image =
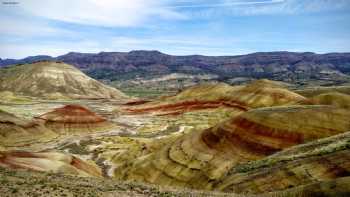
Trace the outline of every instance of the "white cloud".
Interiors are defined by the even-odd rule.
[[[53,36],[60,35],[71,36],[76,33],[74,32],[60,28],[48,25],[48,24],[36,21],[29,21],[23,18],[19,17],[12,17],[4,16],[0,15],[0,31],[1,35],[15,36],[24,37],[45,36]]]
[[[34,15],[50,19],[81,24],[101,26],[134,26],[142,24],[149,19],[153,17],[157,17],[167,19],[182,19],[184,16],[174,11],[163,6],[162,1],[152,0],[73,0],[32,0],[30,1],[25,1],[21,2],[21,6],[24,10],[29,12]]]
[[[267,5],[259,5],[255,6],[251,9],[239,10],[244,14],[248,15],[271,14],[292,14],[316,12],[328,10],[328,11],[341,9],[348,8],[350,7],[350,1],[348,0],[286,0],[284,1],[279,3]],[[236,11],[240,11],[238,10],[236,9]]]
[[[100,43],[93,41],[88,41],[82,40],[84,41],[72,42],[53,42],[31,43],[23,43],[19,44],[11,42],[7,43],[2,43],[0,46],[0,52],[1,58],[11,58],[18,59],[23,58],[28,56],[43,55],[57,56],[65,54],[72,51],[80,52],[95,53],[102,51],[111,51],[111,49],[101,45]]]
[[[235,6],[252,5],[265,5],[279,3],[286,1],[284,0],[279,0],[255,1],[238,1],[226,0],[226,1],[210,3],[199,3],[201,4],[195,3],[191,3],[187,2],[187,4],[178,5],[168,6],[171,8],[206,8],[225,7]]]
[[[219,0],[215,2],[211,0],[180,0],[175,2],[170,0],[51,0],[20,0],[20,4],[10,7],[0,6],[0,53],[1,57],[20,58],[30,55],[46,54],[54,56],[65,54],[70,51],[87,52],[112,51],[128,51],[138,49],[152,50],[156,49],[171,54],[239,54],[266,49],[261,46],[272,47],[267,50],[290,50],[284,46],[296,46],[295,39],[288,43],[282,43],[276,38],[278,44],[274,44],[275,39],[267,40],[271,35],[263,36],[268,31],[260,31],[256,33],[248,32],[238,38],[233,36],[241,35],[233,33],[230,37],[222,38],[199,30],[186,32],[185,26],[175,28],[159,26],[166,23],[152,23],[158,27],[145,30],[145,34],[137,28],[108,28],[90,27],[81,29],[77,28],[66,28],[65,24],[61,25],[46,19],[50,19],[81,24],[101,26],[139,26],[145,24],[154,18],[173,19],[183,19],[187,17],[198,16],[190,19],[197,22],[198,18],[208,17],[214,25],[210,29],[216,30],[221,29],[217,25],[217,18],[212,18],[213,14],[244,15],[275,14],[292,14],[302,12],[313,12],[323,10],[335,10],[350,6],[350,0],[251,0],[247,1],[239,0]],[[312,44],[320,41],[304,41],[301,37],[299,45],[305,43],[302,48],[306,51],[316,51],[323,48],[332,51],[345,51],[349,49],[348,39],[344,39],[340,42],[326,41],[322,39],[322,44]],[[167,29],[169,33],[162,33],[161,29]],[[176,24],[169,21],[169,26]],[[259,35],[252,38],[248,35]],[[130,31],[132,33],[128,34],[124,30]],[[91,28],[91,32],[84,30]],[[118,37],[115,35],[127,35]],[[222,31],[226,31],[224,26]]]
[[[193,17],[206,17],[210,18],[216,15],[224,14],[235,15],[255,15],[278,14],[292,14],[310,12],[315,12],[327,10],[336,10],[350,8],[350,0],[255,0],[251,1],[243,0],[222,0],[214,2],[203,1],[198,3],[197,1],[192,0],[180,4],[176,4],[171,6],[174,10],[180,10]]]
[[[188,45],[197,46],[205,46],[210,47],[213,42],[218,44],[222,43],[226,43],[233,41],[234,39],[229,40],[225,39],[225,41],[222,40],[218,38],[212,39],[214,38],[209,38],[205,37],[205,38],[189,36],[183,37],[174,37],[176,36],[168,37],[163,36],[159,37],[147,37],[143,38],[129,37],[114,37],[110,39],[113,46],[114,45],[151,45],[149,46],[156,45],[185,45],[190,46]]]

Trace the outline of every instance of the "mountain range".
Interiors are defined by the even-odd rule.
[[[261,52],[244,55],[230,56],[205,56],[201,55],[175,56],[162,53],[158,51],[147,51],[138,50],[127,52],[115,52],[83,53],[71,52],[61,56],[53,57],[44,55],[27,57],[23,59],[0,59],[0,66],[5,66],[15,64],[33,63],[37,61],[46,60],[62,61],[62,62],[73,65],[92,77],[96,79],[111,81],[133,79],[139,77],[148,79],[160,76],[174,73],[195,74],[210,74],[217,75],[219,80],[227,82],[229,80],[237,77],[260,78],[265,78],[293,82],[298,82],[313,79],[329,81],[334,81],[338,84],[348,80],[350,72],[350,53],[337,53],[319,54],[308,52],[301,53],[281,51],[283,52]]]

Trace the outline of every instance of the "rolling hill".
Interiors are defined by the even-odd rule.
[[[12,151],[10,152],[0,152],[0,166],[3,167],[15,169],[27,169],[35,171],[47,172],[62,173],[72,175],[90,177],[102,177],[101,171],[95,164],[84,161],[74,156],[69,155],[64,153],[56,152],[40,152],[36,153],[32,152],[16,151]]]
[[[347,109],[331,106],[284,106],[280,107],[270,107],[251,110],[240,114],[227,121],[220,123],[216,126],[202,131],[193,131],[169,142],[161,149],[128,161],[123,165],[118,166],[115,171],[115,176],[122,180],[142,181],[155,184],[187,187],[201,189],[217,189],[213,184],[227,174],[231,169],[240,164],[265,158],[265,157],[294,146],[300,144],[342,133],[350,130],[350,125],[347,123],[350,117],[350,113]]]
[[[37,120],[41,122],[48,128],[58,133],[63,134],[69,134],[83,132],[83,133],[103,131],[107,131],[113,129],[114,125],[109,121],[86,108],[82,106],[76,105],[67,105],[60,108],[55,109],[52,111],[41,115],[35,118]]]
[[[224,83],[212,84],[202,84],[188,88],[173,96],[164,97],[154,101],[144,103],[140,102],[128,103],[126,105],[125,111],[135,114],[149,113],[162,114],[180,114],[189,111],[222,107],[229,108],[235,108],[242,111],[246,111],[253,108],[287,105],[309,104],[311,102],[306,98],[285,88],[283,83],[267,80],[258,80],[246,85],[232,86]]]
[[[73,98],[75,99],[82,98],[90,99],[107,98],[119,99],[127,97],[123,93],[113,88],[103,84],[87,76],[73,66],[64,63],[49,61],[42,61],[30,64],[26,64],[2,68],[0,72],[0,91],[8,91],[16,94],[28,96],[52,99],[69,98]]]
[[[26,120],[19,118],[14,115],[1,110],[0,111],[0,146],[21,146],[35,142],[39,142],[48,141],[54,139],[58,135],[51,130],[47,128],[42,124],[37,122]]]
[[[349,142],[350,132],[341,134],[313,141],[302,145],[295,146],[267,157],[263,159],[246,163],[235,167],[228,172],[222,180],[218,181],[214,187],[227,192],[257,194],[275,191],[286,190],[282,193],[299,196],[304,193],[305,196],[314,196],[323,190],[328,192],[327,196],[346,196],[350,193],[344,185],[350,184],[349,179],[350,146]],[[343,182],[343,186],[339,185],[336,182]],[[318,187],[323,184],[325,187]]]

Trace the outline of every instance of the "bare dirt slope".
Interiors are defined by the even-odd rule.
[[[68,64],[50,61],[43,61],[30,64],[18,65],[6,68],[2,68],[0,74],[0,91],[9,91],[18,94],[43,98],[54,98],[52,99],[61,98],[111,98],[118,99],[127,97],[123,93],[114,88],[108,86],[89,77],[73,66]]]

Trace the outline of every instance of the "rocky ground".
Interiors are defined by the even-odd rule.
[[[152,185],[128,182],[120,182],[109,179],[104,179],[88,178],[69,176],[60,174],[32,172],[26,171],[17,171],[5,169],[0,167],[0,192],[2,197],[25,197],[29,196],[33,197],[38,196],[62,196],[73,197],[84,196],[88,197],[105,196],[114,196],[127,197],[131,196],[138,197],[148,197],[155,196],[171,197],[194,196],[201,196],[205,197],[214,196],[222,197],[226,196],[230,196],[234,197],[239,195],[215,192],[207,192],[191,190],[171,188],[162,188]]]

